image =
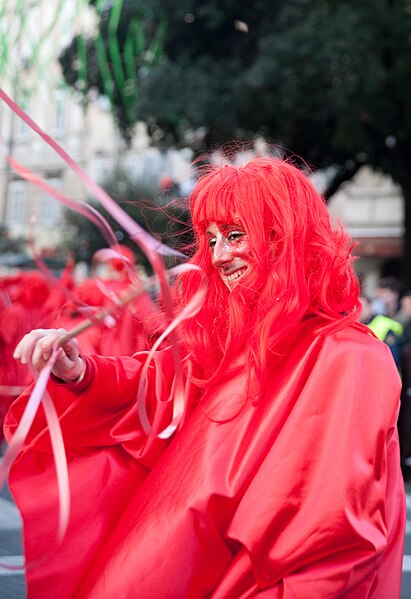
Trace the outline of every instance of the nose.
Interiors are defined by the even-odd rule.
[[[212,255],[212,264],[217,268],[222,266],[225,264],[230,263],[233,259],[233,255],[230,247],[225,239],[218,239],[215,244]]]

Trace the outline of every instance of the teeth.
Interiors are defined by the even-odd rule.
[[[227,280],[231,282],[239,278],[246,270],[246,268],[243,268],[231,274],[226,276]]]

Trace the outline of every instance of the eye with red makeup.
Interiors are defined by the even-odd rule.
[[[238,243],[238,241],[246,235],[245,232],[239,229],[236,229],[224,234],[226,235],[226,237],[230,244],[234,244]],[[216,238],[214,237],[210,237],[209,240],[209,246],[211,249],[215,246],[216,242]]]

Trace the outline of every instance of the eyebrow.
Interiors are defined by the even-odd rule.
[[[239,223],[231,223],[218,225],[218,228],[224,233],[229,230],[238,229],[244,232],[244,228],[241,222],[237,222]],[[205,233],[209,236],[214,236],[214,233],[206,229]]]

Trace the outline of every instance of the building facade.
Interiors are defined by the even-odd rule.
[[[354,240],[358,244],[354,251],[357,257],[355,265],[356,270],[362,279],[366,290],[372,294],[381,275],[391,274],[400,277],[401,261],[403,250],[404,220],[404,203],[400,187],[394,183],[390,177],[374,171],[368,166],[363,166],[352,180],[344,184],[332,198],[329,203],[329,209],[332,215],[346,227]]]
[[[57,141],[78,165],[93,179],[101,184],[117,169],[124,169],[132,179],[154,186],[165,176],[172,178],[178,184],[189,178],[191,154],[189,150],[161,152],[151,145],[143,123],[137,124],[131,145],[127,147],[115,126],[108,102],[102,97],[85,106],[82,97],[64,84],[58,61],[59,54],[77,32],[93,28],[93,14],[85,0],[66,2],[50,0],[15,0],[0,17],[0,32],[9,43],[7,58],[0,71],[1,87],[35,122],[44,131]],[[82,202],[92,197],[79,178],[55,151],[5,104],[0,99],[0,139],[3,150],[0,154],[0,223],[6,226],[12,237],[32,238],[38,250],[48,250],[58,246],[72,231],[66,226],[64,205],[31,183],[21,179],[8,163],[6,154],[10,155],[25,167],[72,200]]]

